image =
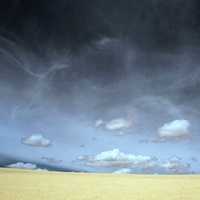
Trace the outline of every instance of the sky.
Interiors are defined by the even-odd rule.
[[[200,40],[199,33],[200,28],[199,11],[200,5],[199,1],[171,0],[165,2],[158,0],[143,0],[139,1],[131,0],[60,0],[56,1],[50,0],[31,0],[27,2],[22,0],[8,0],[0,5],[0,154],[0,166],[36,169],[97,172],[126,173],[165,173],[176,174],[200,172],[200,158],[199,151],[200,137],[199,132],[200,102],[200,72],[199,63]]]

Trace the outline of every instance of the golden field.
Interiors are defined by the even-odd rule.
[[[200,176],[190,175],[191,176],[183,175],[160,176],[158,175],[126,175],[104,174],[94,174],[72,173],[50,172],[31,171],[27,170],[0,169],[0,200],[200,200]]]

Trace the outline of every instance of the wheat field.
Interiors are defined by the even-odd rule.
[[[0,200],[162,200],[200,200],[200,176],[190,175],[191,176],[183,175],[177,176],[141,175],[125,175],[103,174],[66,173],[56,172],[45,172],[24,170],[0,169]]]

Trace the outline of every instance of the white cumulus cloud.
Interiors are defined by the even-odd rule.
[[[133,121],[122,118],[116,118],[118,119],[114,119],[110,121],[105,124],[105,129],[112,131],[119,130],[127,129],[131,127],[132,126],[132,122]]]
[[[32,135],[28,137],[24,138],[22,138],[22,143],[27,145],[39,147],[48,147],[51,143],[51,141],[43,136],[44,135],[39,134],[35,134],[37,135]]]
[[[153,157],[147,156],[138,155],[130,154],[126,154],[122,152],[119,151],[119,149],[114,149],[110,151],[105,151],[98,154],[92,158],[88,161],[87,165],[91,166],[102,167],[120,167],[125,168],[129,167],[136,168],[142,168],[144,169],[152,167],[154,164],[155,159]]]
[[[189,121],[185,120],[177,120],[164,124],[160,129],[159,127],[158,133],[159,137],[163,139],[185,138],[189,136],[190,136],[190,132],[189,127],[190,129],[190,125]]]

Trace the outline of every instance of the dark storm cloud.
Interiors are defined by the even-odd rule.
[[[103,81],[118,80],[119,76],[127,73],[127,66],[124,62],[130,58],[133,60],[133,54],[130,49],[140,52],[136,55],[140,65],[139,70],[151,67],[152,73],[160,68],[166,68],[170,65],[169,61],[165,62],[166,58],[160,58],[153,52],[163,50],[173,52],[185,46],[198,46],[200,41],[199,34],[200,24],[198,11],[200,7],[199,1],[171,0],[167,1],[157,0],[143,0],[139,1],[133,0],[61,0],[57,1],[49,0],[34,0],[27,1],[19,0],[9,0],[0,3],[0,44],[1,48],[4,52],[0,54],[2,65],[9,65],[12,70],[12,74],[10,74],[11,69],[2,69],[9,77],[14,75],[27,78],[27,74],[23,75],[21,69],[16,69],[16,65],[34,65],[34,68],[50,67],[55,60],[60,60],[62,56],[65,57],[67,50],[69,55],[72,52],[79,52],[79,57],[71,60],[73,63],[73,75],[67,71],[64,76],[68,80],[74,77],[87,76],[88,78],[99,77],[104,77]],[[106,45],[106,49],[98,49],[97,42],[105,38],[113,38],[122,42],[122,44],[116,43],[110,45]],[[6,38],[7,43],[2,45],[2,38]],[[78,68],[78,73],[74,65],[80,65],[80,62],[82,66]],[[15,46],[9,44],[14,41]],[[142,53],[138,50],[142,49]]]
[[[181,45],[183,42],[196,44],[200,42],[198,33],[200,28],[199,11],[200,5],[198,1],[172,0],[167,1],[157,0],[142,0],[140,1],[132,0],[63,0],[56,1],[50,0],[32,0],[28,1],[18,0],[9,0],[1,2],[0,11],[0,26],[2,30],[7,31],[24,40],[28,44],[37,49],[38,53],[45,45],[52,45],[62,47],[76,49],[83,45],[87,45],[100,38],[107,36],[124,38],[141,47],[172,47]]]

